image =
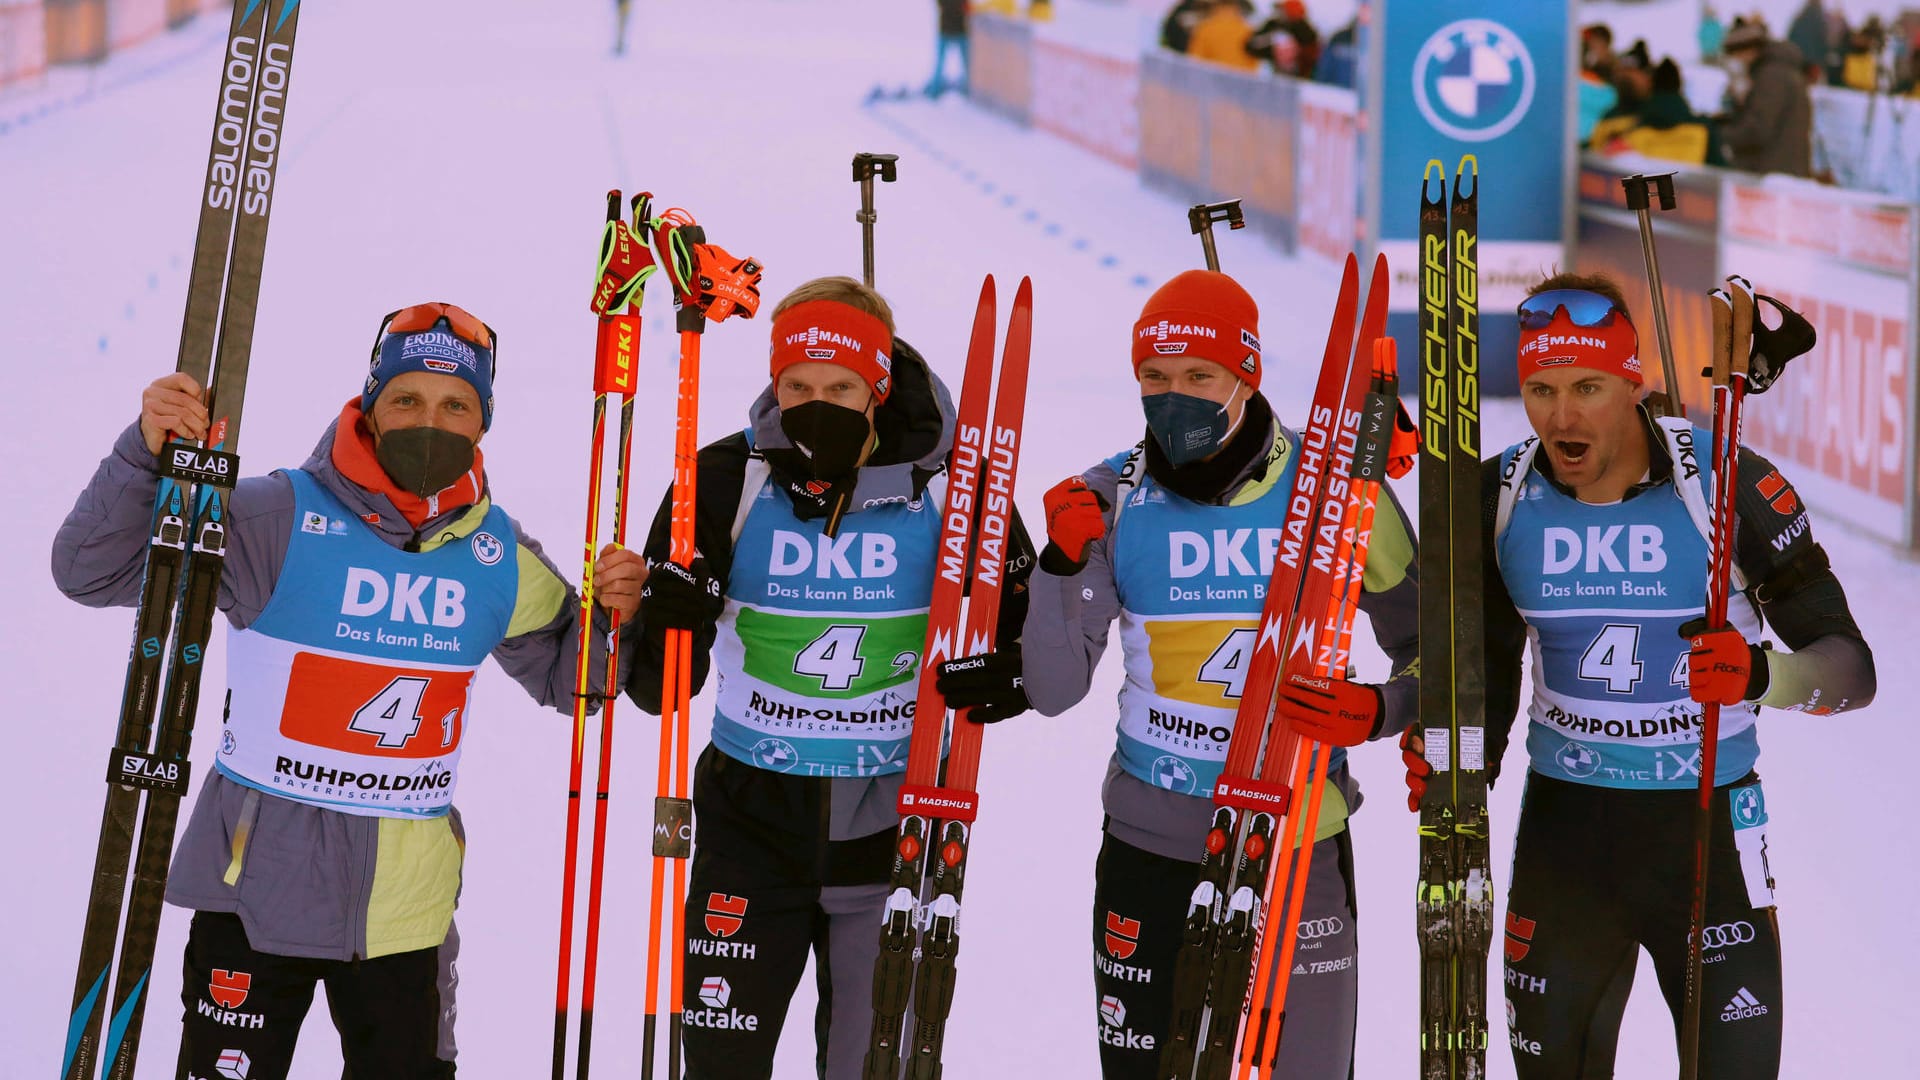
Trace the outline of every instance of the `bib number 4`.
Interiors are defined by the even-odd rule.
[[[379,747],[394,749],[404,747],[418,732],[424,720],[419,714],[421,702],[430,684],[428,678],[403,676],[394,679],[374,697],[356,711],[348,725],[350,730],[376,735]],[[455,708],[441,719],[442,747],[451,747],[459,709]]]
[[[866,661],[859,650],[868,628],[863,625],[833,625],[802,649],[794,658],[792,669],[795,674],[819,679],[822,690],[848,690],[865,669]]]

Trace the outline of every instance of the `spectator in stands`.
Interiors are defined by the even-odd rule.
[[[1212,5],[1212,0],[1179,0],[1163,22],[1160,40],[1162,47],[1183,54],[1188,52],[1193,30],[1205,16]]]
[[[945,76],[948,52],[956,52],[959,58],[960,70],[959,77],[951,86],[964,95],[969,92],[969,76],[970,72],[968,26],[969,0],[935,0],[938,11],[938,35],[932,75],[923,92],[928,97],[937,99],[950,88]]]
[[[1613,85],[1613,70],[1612,39],[1610,29],[1603,24],[1595,24],[1582,29],[1581,69],[1577,90],[1577,135],[1580,145],[1588,145],[1596,125],[1613,111],[1620,98]]]
[[[1320,50],[1319,35],[1308,19],[1304,0],[1276,0],[1270,17],[1255,30],[1249,44],[1257,55],[1267,58],[1275,74],[1311,78],[1317,67]]]
[[[1751,24],[1729,32],[1724,44],[1728,66],[1737,83],[1745,82],[1745,94],[1734,101],[1720,124],[1720,135],[1732,166],[1752,172],[1810,176],[1811,168],[1812,108],[1801,52],[1791,42],[1771,40],[1763,29]]]
[[[1705,4],[1702,8],[1701,20],[1697,33],[1697,39],[1703,62],[1716,63],[1720,59],[1725,29],[1711,4]]]
[[[1863,26],[1849,35],[1846,49],[1843,56],[1841,85],[1856,90],[1871,93],[1879,89],[1882,52],[1886,42],[1886,31],[1877,15],[1869,18]]]
[[[1652,66],[1645,40],[1637,40],[1632,48],[1616,56],[1613,67],[1613,86],[1616,96],[1615,105],[1603,116],[1602,121],[1637,116],[1640,109],[1652,93]],[[1599,140],[1597,129],[1594,138]]]
[[[1785,39],[1797,47],[1806,63],[1819,67],[1823,73],[1817,82],[1826,82],[1825,72],[1829,66],[1829,21],[1821,0],[1806,0],[1805,4],[1795,15],[1789,25]]]
[[[1254,30],[1247,18],[1248,10],[1237,0],[1217,0],[1209,8],[1206,14],[1194,28],[1187,52],[1190,57],[1247,72],[1257,72],[1261,63],[1250,45]]]
[[[1353,87],[1356,64],[1355,45],[1358,19],[1356,14],[1346,25],[1329,37],[1322,51],[1314,73],[1316,81],[1349,88]]]
[[[1595,132],[1594,147],[1606,153],[1634,153],[1641,156],[1692,164],[1722,165],[1726,164],[1712,121],[1696,113],[1685,98],[1681,69],[1671,58],[1665,58],[1651,71],[1650,93],[1635,115],[1603,122]]]

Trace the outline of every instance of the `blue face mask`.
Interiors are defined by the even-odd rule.
[[[1159,443],[1171,464],[1178,467],[1206,458],[1223,448],[1238,425],[1239,419],[1229,417],[1230,398],[1224,403],[1170,391],[1141,398],[1148,428]]]

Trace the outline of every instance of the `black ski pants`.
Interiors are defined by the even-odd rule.
[[[443,1080],[453,1077],[454,962],[459,940],[451,930],[444,946],[355,961],[316,960],[258,952],[250,946],[240,919],[233,914],[202,911],[193,915],[185,957],[183,991],[184,1027],[175,1080],[282,1080],[288,1073],[300,1029],[311,1004],[316,983],[325,983],[329,1011],[340,1036],[345,1065],[343,1080]]]
[[[819,999],[814,1019],[817,1074],[825,1080],[859,1078],[871,1031],[873,974],[894,838],[893,830],[846,841],[828,841],[826,827],[830,781],[776,773],[734,760],[710,745],[700,758],[694,774],[695,850],[685,910],[686,950],[683,972],[683,1043],[687,1080],[756,1080],[772,1076],[775,1050],[791,998],[812,955]]]
[[[1097,862],[1093,919],[1094,981],[1103,1080],[1160,1080],[1159,1063],[1173,1009],[1172,985],[1186,909],[1198,877],[1198,863],[1164,857],[1128,844],[1106,833]],[[1345,830],[1314,845],[1285,1008],[1286,1018],[1275,1074],[1284,1080],[1347,1080],[1352,1072],[1358,989],[1357,933],[1350,834]],[[1285,882],[1278,883],[1274,895],[1285,898]]]
[[[1650,953],[1663,995],[1678,1027],[1683,1010],[1691,902],[1694,791],[1642,791],[1601,788],[1529,774],[1519,823],[1504,940],[1507,1017],[1513,1060],[1521,1080],[1589,1080],[1611,1077],[1625,997],[1642,947]],[[1711,838],[1700,1033],[1701,1080],[1764,1080],[1778,1075],[1782,1026],[1782,980],[1778,933],[1765,848],[1764,802],[1757,777],[1750,776],[1716,792]],[[1730,805],[1744,808],[1738,841]]]

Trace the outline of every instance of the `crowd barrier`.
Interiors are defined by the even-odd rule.
[[[1655,215],[1655,233],[1683,400],[1691,416],[1706,417],[1711,393],[1703,376],[1711,330],[1708,291],[1735,272],[1805,314],[1819,330],[1819,346],[1748,407],[1745,437],[1787,471],[1806,498],[1820,504],[1823,515],[1841,518],[1910,550],[1920,546],[1920,391],[1916,391],[1916,316],[1920,311],[1920,207],[1882,195],[1834,188],[1800,180],[1701,168],[1678,174],[1675,211]],[[1636,216],[1625,208],[1618,177],[1633,171],[1668,171],[1662,163],[1587,156],[1580,171],[1578,237],[1571,261],[1578,270],[1612,272],[1630,284],[1629,300],[1637,312],[1650,313]],[[1649,372],[1655,368],[1651,328],[1642,328],[1642,350]]]
[[[0,4],[0,87],[39,76],[49,64],[95,63],[105,60],[111,53],[137,46],[166,29],[182,25],[201,13],[227,8],[227,0],[32,0],[26,3]]]

